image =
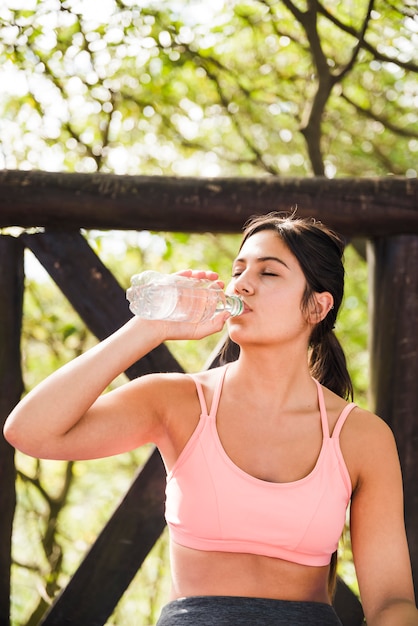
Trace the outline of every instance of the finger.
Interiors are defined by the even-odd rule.
[[[216,281],[218,277],[218,273],[210,270],[201,270],[183,269],[175,273],[178,275],[200,279],[206,279]]]

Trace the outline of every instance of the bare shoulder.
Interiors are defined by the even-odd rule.
[[[186,402],[191,394],[193,394],[194,384],[190,376],[184,373],[176,372],[168,373],[153,373],[145,375],[132,381],[133,387],[139,389],[142,397],[146,393],[155,398],[160,414],[166,413],[173,405],[179,408]]]
[[[179,407],[190,408],[196,413],[196,404],[198,401],[198,395],[196,381],[201,385],[207,406],[209,407],[217,378],[218,367],[213,369],[202,371],[192,374],[178,373],[158,374],[158,384],[161,385],[160,390],[165,396],[174,414],[178,413]]]
[[[359,482],[367,476],[371,477],[377,472],[382,472],[385,465],[389,471],[390,467],[396,471],[399,461],[395,439],[392,431],[388,424],[380,417],[367,409],[355,406],[350,412],[342,428],[340,435],[340,447],[352,480],[353,488],[357,487]],[[325,397],[332,428],[341,413],[349,403],[331,392],[327,392]]]
[[[380,450],[384,447],[388,446],[392,449],[395,443],[393,432],[387,423],[382,418],[368,410],[356,406],[350,413],[342,432],[342,439],[355,444],[359,450],[366,449],[369,456],[375,450]]]
[[[340,441],[342,451],[353,479],[353,487],[357,488],[366,481],[373,483],[375,479],[383,477],[387,473],[399,472],[399,459],[395,439],[392,431],[386,422],[374,413],[357,406],[350,414],[342,431]]]
[[[190,403],[195,405],[196,401],[198,397],[196,387],[195,379],[201,384],[205,397],[209,400],[214,387],[217,376],[216,373],[217,369],[202,371],[192,375],[190,374],[177,372],[149,374],[135,380],[134,384],[141,390],[141,394],[148,393],[156,398],[162,413],[170,412],[178,413],[180,409],[187,407]]]
[[[144,414],[153,417],[155,424],[160,424],[159,431],[164,432],[166,423],[171,419],[173,412],[173,406],[179,414],[193,395],[193,388],[194,384],[190,377],[185,374],[173,372],[175,373],[150,373],[134,379],[126,385],[122,385],[106,397],[112,399],[114,403],[124,407],[124,411],[130,411],[133,415]]]
[[[201,413],[201,409],[196,384],[191,375],[181,373],[149,374],[147,385],[153,395],[158,394],[160,411],[160,419],[163,425],[163,431],[158,442],[158,446],[168,469],[172,467],[189,439],[198,425]],[[215,377],[213,371],[196,373],[194,377],[200,382],[207,405],[210,406],[211,394],[214,385]]]
[[[354,443],[358,446],[370,449],[370,445],[374,446],[374,442],[379,446],[386,441],[388,444],[394,441],[393,435],[391,429],[382,418],[368,410],[360,407],[356,405],[349,414],[342,429],[341,436],[341,440]],[[324,395],[327,409],[330,419],[330,430],[332,430],[340,415],[349,403],[329,390],[324,387]]]

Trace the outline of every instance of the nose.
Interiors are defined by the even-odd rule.
[[[254,293],[254,288],[248,275],[245,271],[235,278],[234,283],[234,288],[235,292],[239,295],[250,295]]]

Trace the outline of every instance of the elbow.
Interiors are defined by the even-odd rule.
[[[3,427],[3,435],[5,440],[13,447],[17,449],[21,449],[23,443],[22,440],[22,435],[13,418],[10,415]]]
[[[374,625],[379,625],[389,626],[393,624],[410,624],[414,626],[418,624],[418,611],[414,600],[407,598],[394,598],[386,602],[375,611],[368,615],[366,611],[367,624]]]
[[[36,436],[26,431],[23,425],[19,423],[14,413],[7,418],[7,419],[3,427],[3,435],[5,440],[14,448],[19,451],[31,456],[35,456],[33,448],[36,440]]]
[[[16,447],[15,444],[15,439],[16,435],[14,431],[13,425],[10,419],[11,418],[8,418],[5,423],[3,427],[3,434],[4,438],[8,443],[14,447]]]
[[[62,438],[55,436],[47,431],[38,424],[36,419],[32,419],[27,413],[23,414],[19,414],[15,410],[7,419],[3,427],[3,434],[4,438],[12,447],[28,456],[39,459],[52,460],[71,460],[62,446]]]

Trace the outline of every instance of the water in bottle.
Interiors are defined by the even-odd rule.
[[[131,287],[127,291],[127,298],[130,303],[129,308],[135,315],[147,319],[162,319],[174,321],[197,323],[210,319],[216,312],[226,310],[233,316],[239,315],[243,310],[244,306],[242,300],[236,296],[227,296],[221,288],[215,282],[205,279],[196,279],[173,274],[167,275],[152,271],[146,271],[131,277]]]

